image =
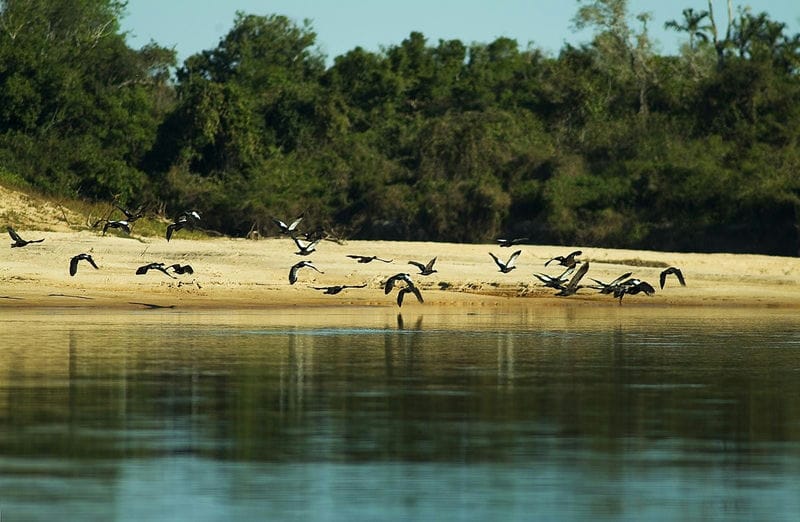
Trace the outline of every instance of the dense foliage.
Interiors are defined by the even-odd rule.
[[[238,14],[231,29],[215,48],[201,51],[178,66],[174,52],[154,44],[131,50],[118,26],[126,4],[117,0],[3,0],[0,4],[0,169],[32,186],[54,194],[135,204],[150,200],[170,212],[192,207],[202,211],[206,227],[241,236],[255,226],[269,232],[271,215],[287,219],[305,211],[306,222],[353,237],[477,242],[503,235],[528,236],[532,242],[701,251],[724,250],[797,255],[800,229],[800,35],[788,35],[785,24],[741,8],[729,14],[688,8],[666,26],[687,34],[680,56],[660,56],[652,50],[647,15],[630,16],[626,0],[578,1],[575,26],[594,30],[591,43],[578,47],[567,45],[554,57],[506,38],[467,45],[458,40],[430,42],[418,31],[377,53],[355,48],[326,65],[309,22],[299,25],[285,17]]]

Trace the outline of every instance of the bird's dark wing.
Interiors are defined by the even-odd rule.
[[[404,274],[400,273],[390,277],[386,282],[384,286],[385,295],[386,294],[390,293],[398,279],[402,279]]]
[[[7,230],[12,240],[16,242],[24,242],[24,241],[12,227],[8,226]]]
[[[548,264],[554,261],[559,261],[560,263],[563,259],[563,257],[561,256],[557,256],[545,262],[544,266],[548,266]]]
[[[588,271],[590,263],[586,262],[579,268],[567,285],[568,289],[573,291],[576,290],[578,285],[580,281],[585,275]]]
[[[145,275],[150,268],[151,268],[151,264],[150,264],[138,267],[136,271],[136,275]]]
[[[191,265],[186,265],[174,264],[170,266],[176,273],[180,274],[184,274],[186,273],[191,274],[195,273]]]
[[[320,270],[315,266],[311,263],[310,262],[305,264],[306,267],[311,268],[320,273],[324,273],[324,272]]]
[[[675,274],[681,286],[686,286],[685,280],[681,270],[676,268],[675,270]]]
[[[632,274],[632,272],[628,272],[626,273],[625,273],[613,280],[609,283],[609,286],[613,286],[618,284],[627,278],[629,278]]]
[[[431,271],[436,261],[437,257],[435,257],[429,261],[425,267],[426,271]]]
[[[111,224],[111,222],[107,221],[106,222],[103,227],[102,232],[103,235],[105,235],[107,231]]]
[[[172,223],[167,226],[166,231],[166,241],[170,241],[171,238],[173,233],[176,229],[177,225],[177,223]]]
[[[567,255],[569,256],[566,257],[570,257],[573,258],[577,256],[582,255],[582,251],[578,250],[579,251],[574,251]]]
[[[490,251],[489,254],[492,258],[498,267],[502,270],[506,269],[506,265],[492,253]]]
[[[288,227],[283,221],[273,217],[272,220],[280,229],[283,232],[288,232]]]
[[[357,255],[347,255],[346,257],[358,260],[360,261],[360,260],[365,258],[365,256]]]
[[[641,281],[638,286],[639,289],[647,295],[650,296],[654,294],[655,293],[655,289],[648,283],[644,281]]]
[[[86,254],[88,255],[85,255],[84,259],[89,262],[90,265],[96,269],[99,269],[95,262],[91,256],[91,255]]]
[[[659,280],[660,284],[660,288],[663,289],[666,281],[666,278],[669,272],[669,268],[660,273]]]
[[[415,266],[422,272],[424,272],[426,269],[426,265],[422,264],[421,262],[413,261],[408,261],[408,264],[411,264]]]
[[[410,289],[411,293],[412,292],[420,303],[424,303],[424,300],[419,289],[415,286],[410,286],[405,288]]]
[[[75,256],[71,258],[70,262],[69,271],[71,276],[73,276],[77,273],[77,269],[79,258],[80,260],[79,256]]]
[[[303,264],[299,263],[294,265],[290,268],[289,276],[289,280],[290,284],[294,284],[297,280],[297,273],[299,269],[302,265]]]
[[[343,288],[364,288],[367,286],[366,282],[365,284],[359,285],[343,285]]]

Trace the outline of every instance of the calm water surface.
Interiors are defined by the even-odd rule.
[[[398,316],[394,309],[345,308],[193,313],[151,310],[132,312],[4,311],[0,317],[0,518],[5,522],[28,520],[688,520],[799,520],[800,504],[800,321],[795,311],[566,306],[510,310],[416,307]]]

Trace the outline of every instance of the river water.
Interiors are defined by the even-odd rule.
[[[177,310],[107,311],[42,310],[4,311],[0,317],[0,520],[41,520],[599,520],[799,520],[800,504],[800,320],[795,310],[558,305],[523,308],[461,308],[409,307],[400,315],[390,308],[344,307],[190,313]]]

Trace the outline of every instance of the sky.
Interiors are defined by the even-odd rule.
[[[232,29],[236,11],[258,15],[283,14],[299,25],[307,18],[317,36],[316,44],[331,64],[335,58],[359,46],[369,51],[378,52],[383,48],[398,45],[413,31],[421,32],[432,47],[440,40],[458,39],[466,44],[491,42],[500,37],[514,38],[521,49],[532,46],[554,55],[567,43],[576,45],[590,41],[591,32],[576,33],[572,27],[572,20],[580,4],[576,0],[128,0],[127,15],[122,19],[122,30],[128,33],[128,45],[137,49],[152,41],[177,51],[179,64],[195,53],[215,48],[220,40]],[[707,0],[628,0],[629,10],[632,14],[650,12],[653,18],[649,26],[659,54],[675,54],[687,35],[664,29],[664,22],[674,19],[682,22],[682,9],[690,7],[698,11],[708,9]],[[734,0],[734,6],[749,6],[755,14],[766,10],[771,19],[786,23],[790,34],[800,33],[800,0],[752,0],[748,2]],[[714,11],[719,25],[726,19],[727,1],[713,0]]]

